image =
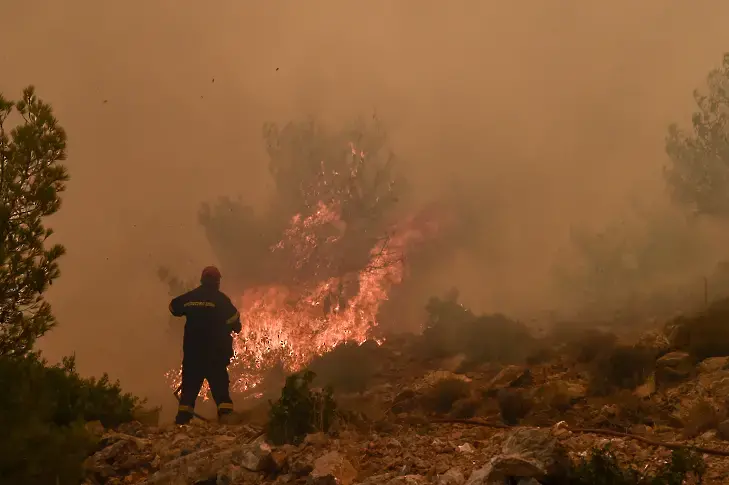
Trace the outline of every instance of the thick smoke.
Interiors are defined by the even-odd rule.
[[[665,201],[663,141],[668,123],[689,119],[693,92],[729,45],[729,34],[724,24],[729,5],[626,1],[597,4],[569,0],[525,6],[501,2],[319,2],[315,8],[306,3],[182,2],[27,2],[3,0],[0,17],[13,20],[4,26],[0,89],[11,97],[31,82],[54,107],[69,136],[69,169],[72,177],[62,210],[52,223],[69,253],[61,262],[63,275],[50,296],[61,325],[42,344],[51,359],[76,351],[81,371],[92,374],[108,370],[134,391],[169,400],[161,375],[179,351],[170,345],[166,323],[167,290],[155,274],[159,264],[167,264],[185,279],[194,278],[202,266],[218,260],[197,218],[201,204],[238,196],[257,215],[267,210],[275,190],[261,129],[265,122],[303,121],[309,114],[334,129],[375,111],[388,127],[388,136],[410,186],[409,209],[435,202],[459,209],[462,223],[438,249],[427,249],[412,266],[413,287],[403,287],[398,325],[416,327],[425,297],[458,286],[463,302],[476,312],[497,310],[526,316],[582,303],[556,285],[555,264],[565,251],[576,250],[569,237],[573,226],[598,234],[633,211],[629,195],[636,193],[660,206]]]

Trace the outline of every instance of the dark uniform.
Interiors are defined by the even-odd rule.
[[[185,424],[192,419],[196,399],[204,380],[207,379],[220,416],[233,412],[233,405],[229,391],[229,377],[227,367],[233,355],[233,343],[232,332],[241,332],[241,325],[239,312],[228,297],[219,290],[220,274],[216,268],[210,267],[203,269],[200,286],[172,300],[169,306],[170,313],[176,317],[186,316],[183,344],[182,383],[180,400],[176,423]]]

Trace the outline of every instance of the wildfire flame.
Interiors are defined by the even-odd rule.
[[[235,392],[251,391],[261,384],[264,371],[280,365],[285,371],[294,372],[304,367],[315,357],[331,350],[338,345],[347,342],[361,343],[376,338],[373,331],[378,325],[377,316],[381,306],[387,299],[391,287],[402,282],[405,271],[405,256],[409,248],[434,234],[438,229],[436,221],[422,215],[404,220],[374,242],[364,267],[338,275],[296,285],[276,285],[247,289],[237,302],[241,317],[242,331],[234,337],[234,354],[229,369],[232,378],[231,389]],[[272,252],[287,250],[294,256],[294,269],[301,269],[325,246],[334,245],[343,237],[347,225],[342,219],[340,202],[336,200],[326,202],[319,200],[310,215],[297,214],[293,217],[281,240],[270,248]],[[167,377],[172,387],[177,389],[181,380],[181,369],[168,372]],[[322,239],[316,232],[322,228],[333,229]],[[364,153],[350,145],[354,156],[364,157]],[[199,394],[207,400],[208,390],[207,384]]]

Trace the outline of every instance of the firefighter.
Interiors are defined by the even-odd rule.
[[[200,286],[170,301],[169,309],[172,315],[178,317],[186,316],[183,343],[182,384],[176,424],[186,424],[192,419],[197,396],[206,378],[217,406],[219,420],[234,411],[229,389],[229,377],[227,368],[233,355],[233,341],[232,332],[241,332],[240,314],[227,295],[220,291],[221,274],[216,267],[210,266],[202,271]]]

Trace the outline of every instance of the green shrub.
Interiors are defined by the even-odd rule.
[[[82,463],[94,448],[94,439],[85,430],[84,421],[100,420],[107,428],[132,420],[132,413],[140,402],[129,394],[122,393],[118,383],[111,383],[105,374],[100,380],[83,378],[77,375],[74,358],[66,358],[61,365],[50,366],[37,354],[29,354],[24,357],[0,357],[0,387],[4,390],[0,395],[0,427],[3,431],[3,438],[0,442],[0,483],[22,483],[62,485],[78,483],[82,475]]]
[[[307,434],[315,432],[327,432],[336,416],[336,404],[332,396],[332,388],[326,388],[322,391],[311,390],[310,386],[316,376],[314,372],[307,370],[288,377],[284,386],[279,400],[271,404],[266,431],[268,437],[274,444],[279,445],[288,443],[299,444]]]
[[[606,447],[593,449],[587,458],[583,458],[573,467],[569,481],[569,485],[682,485],[690,477],[696,478],[696,483],[700,483],[705,472],[705,465],[700,455],[692,451],[683,449],[673,451],[669,462],[652,474],[639,472],[633,465],[620,463],[608,444]]]

